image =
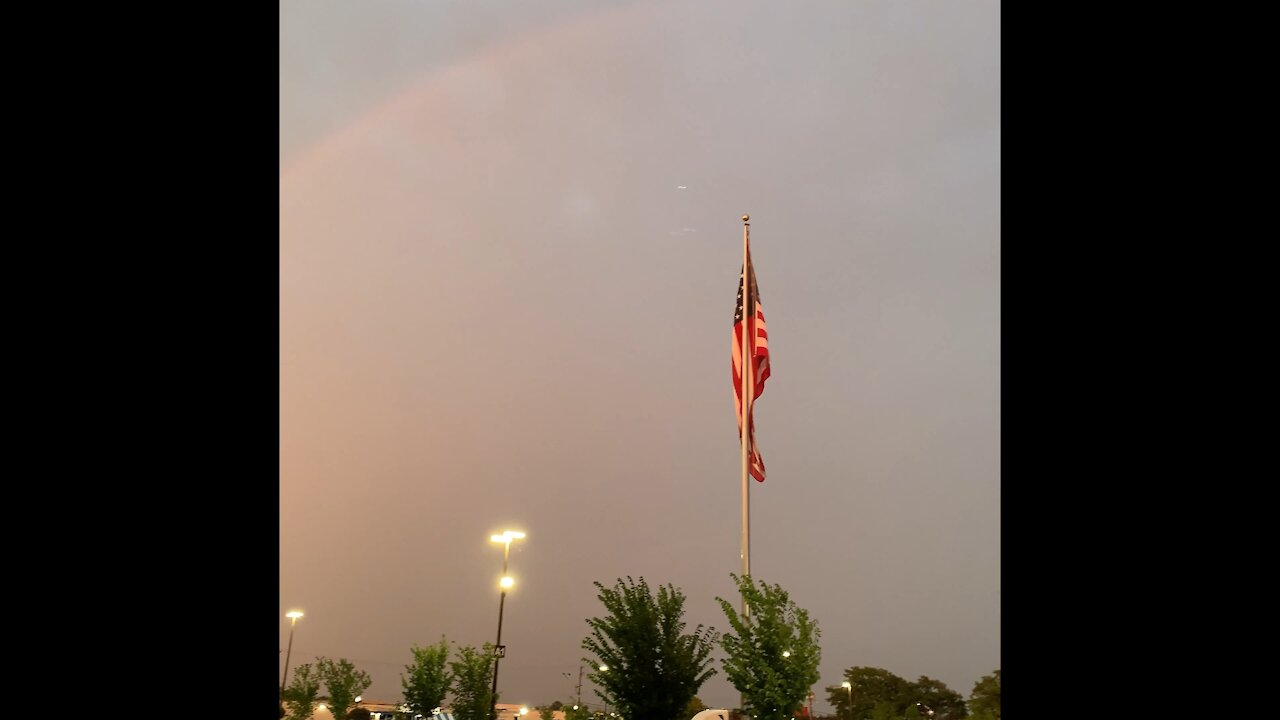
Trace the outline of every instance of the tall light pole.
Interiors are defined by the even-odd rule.
[[[516,531],[506,530],[500,535],[491,535],[491,542],[504,543],[503,573],[500,583],[501,592],[496,644],[494,652],[494,666],[491,693],[491,706],[492,720],[497,720],[498,716],[496,705],[499,662],[506,650],[501,643],[502,622],[506,591],[515,583],[508,575],[508,562],[510,545],[513,540],[525,538],[525,533]]]
[[[576,690],[577,704],[581,705],[581,693],[582,679],[584,668],[580,665],[579,667],[578,680],[577,684],[573,686]],[[563,672],[560,674],[568,679],[572,680],[572,673]],[[577,710],[577,705],[575,705],[573,709]]]
[[[297,619],[304,616],[303,612],[296,610],[292,610],[285,615],[291,620],[288,648],[282,681],[280,690],[282,696],[285,689],[288,669],[290,659],[294,628]]]
[[[850,720],[853,720],[852,692],[852,686],[849,681],[845,681],[841,683],[841,687],[845,688],[848,692],[849,704],[850,716]]]

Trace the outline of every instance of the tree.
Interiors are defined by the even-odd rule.
[[[789,720],[805,702],[809,688],[819,680],[818,666],[822,657],[819,645],[820,630],[807,611],[797,606],[779,584],[769,585],[762,581],[756,586],[749,576],[732,576],[748,607],[749,613],[742,617],[727,600],[716,597],[734,632],[725,634],[721,643],[727,655],[723,662],[726,676],[743,697],[745,713],[763,720]]]
[[[331,660],[320,656],[316,662],[319,675],[327,690],[329,709],[335,719],[346,718],[347,714],[354,704],[356,697],[361,695],[372,683],[368,674],[359,670],[347,659]]]
[[[837,708],[837,716],[843,720],[882,720],[873,716],[879,703],[886,703],[893,718],[900,718],[908,705],[914,703],[910,694],[911,683],[885,669],[872,667],[852,667],[844,671],[843,676],[852,685],[852,692],[840,686],[830,686],[826,688],[829,702]],[[852,714],[850,710],[849,698],[852,693]]]
[[[709,709],[699,698],[695,696],[689,702],[686,706],[683,712],[683,716],[684,720],[688,720],[692,718],[698,713],[703,711]]]
[[[714,629],[698,625],[691,634],[685,632],[686,624],[683,619],[685,596],[672,585],[659,586],[656,598],[642,576],[637,584],[629,575],[625,582],[620,578],[611,589],[594,582],[607,615],[586,620],[592,632],[582,640],[581,648],[595,655],[595,660],[584,658],[595,669],[590,675],[598,697],[610,705],[626,720],[678,720],[689,702],[708,678],[715,674],[710,657],[718,637]],[[598,669],[602,664],[608,668],[605,672]]]
[[[534,708],[539,714],[540,720],[555,720],[554,712],[558,709],[551,704],[541,706],[537,706]]]
[[[894,704],[889,701],[879,701],[874,706],[870,714],[870,720],[899,720],[899,717],[894,708]]]
[[[922,675],[916,682],[911,684],[908,689],[908,698],[910,703],[922,703],[935,713],[929,720],[961,720],[967,717],[968,713],[964,700],[960,694],[948,688],[942,681],[930,678]]]
[[[294,668],[293,679],[283,695],[283,700],[288,704],[287,715],[288,720],[308,720],[313,714],[319,702],[320,678],[313,665],[304,663]]]
[[[447,666],[449,650],[447,641],[443,636],[438,644],[424,647],[413,646],[411,649],[414,659],[413,663],[404,667],[408,676],[401,675],[404,701],[412,713],[420,714],[425,718],[431,716],[433,710],[441,705],[453,682],[452,674]]]
[[[456,659],[448,662],[455,682],[453,705],[453,715],[460,720],[489,720],[496,699],[493,695],[491,686],[495,647],[490,643],[486,643],[478,650],[472,646],[456,646]]]
[[[968,705],[970,710],[975,718],[990,718],[994,720],[1000,720],[1001,713],[1000,686],[1001,669],[997,669],[990,675],[984,676],[973,686]]]

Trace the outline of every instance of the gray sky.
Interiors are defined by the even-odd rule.
[[[850,665],[880,666],[910,680],[928,674],[967,697],[975,681],[1000,666],[1000,289],[1000,5],[990,0],[584,2],[580,0],[282,0],[281,7],[281,291],[280,648],[288,640],[287,608],[301,607],[291,666],[322,656],[349,658],[374,678],[367,698],[396,699],[411,646],[447,638],[475,646],[495,638],[502,553],[487,537],[509,526],[529,533],[512,551],[500,689],[503,701],[534,704],[571,699],[587,618],[602,612],[591,583],[631,575],[678,586],[687,596],[687,621],[728,629],[714,597],[734,598],[729,572],[739,571],[740,467],[729,356],[744,212],[752,216],[752,248],[769,332],[773,374],[756,408],[757,433],[769,477],[751,487],[752,573],[782,586],[821,624],[823,657],[816,710]],[[711,706],[732,707],[738,696],[721,673],[698,693]]]

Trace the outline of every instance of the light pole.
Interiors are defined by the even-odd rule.
[[[849,681],[845,681],[841,683],[841,687],[845,688],[848,692],[849,704],[850,716],[850,720],[853,720],[852,692],[852,686]]]
[[[297,619],[304,616],[303,612],[296,610],[292,610],[285,615],[291,620],[288,648],[284,670],[282,678],[281,691],[282,699],[285,688],[289,663],[290,659],[294,628]]]
[[[581,703],[581,695],[582,681],[584,670],[583,666],[580,663],[577,684],[571,687],[575,688],[576,692],[576,703],[573,709],[576,710]],[[563,672],[560,674],[568,679],[572,680],[572,673]]]
[[[507,574],[510,544],[513,540],[525,538],[525,533],[516,531],[506,530],[500,535],[491,535],[491,542],[504,543],[503,573],[500,583],[501,591],[497,633],[491,693],[491,706],[492,720],[498,720],[498,715],[496,705],[499,662],[505,651],[501,643],[502,622],[506,591],[515,583]]]

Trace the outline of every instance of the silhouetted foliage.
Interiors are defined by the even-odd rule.
[[[852,686],[852,715],[850,711],[850,690],[839,686],[825,687],[828,699],[836,709],[836,717],[840,720],[900,720],[914,711],[923,720],[963,720],[971,715],[962,697],[939,680],[922,676],[915,682],[910,682],[882,668],[866,667],[853,667],[844,671],[844,677]]]
[[[320,676],[315,667],[307,662],[298,666],[293,670],[292,681],[286,689],[283,695],[286,712],[284,716],[291,720],[308,720],[314,712],[319,702],[319,694],[321,682]]]
[[[643,577],[637,582],[628,576],[610,588],[594,583],[607,613],[604,617],[587,619],[592,632],[582,641],[582,648],[595,655],[595,659],[584,658],[594,669],[590,676],[599,698],[612,706],[625,720],[682,720],[683,711],[705,681],[715,673],[710,656],[718,636],[714,629],[698,625],[692,633],[685,633],[686,624],[683,619],[685,596],[672,585],[659,586],[655,597]],[[608,671],[599,671],[601,665],[607,666]]]
[[[319,656],[316,661],[319,678],[323,681],[328,694],[327,703],[333,718],[345,718],[355,702],[355,698],[361,695],[373,683],[367,673],[357,669],[349,660],[343,659],[333,660]]]
[[[723,663],[726,676],[743,697],[746,713],[760,720],[789,720],[805,702],[810,687],[818,681],[821,652],[819,644],[820,630],[807,611],[797,606],[779,584],[770,585],[762,581],[757,586],[750,577],[732,576],[749,609],[746,615],[740,615],[729,601],[716,597],[734,632],[724,634],[721,644],[727,655]]]
[[[881,668],[859,666],[846,669],[842,677],[852,685],[852,692],[838,685],[825,687],[829,702],[837,709],[836,715],[843,720],[886,720],[883,713],[888,712],[888,718],[897,719],[905,713],[907,705],[914,702],[908,694],[911,683],[893,673]],[[877,705],[884,703],[887,709],[881,708],[877,716]],[[852,713],[850,709],[850,693],[852,697]]]
[[[908,687],[908,701],[912,703],[922,703],[921,714],[929,720],[961,720],[968,717],[967,707],[962,696],[949,688],[942,681],[922,676]],[[928,715],[928,710],[932,710],[934,715]]]
[[[973,718],[984,720],[1000,720],[1001,710],[1000,669],[996,669],[991,675],[983,676],[973,687],[969,701],[969,707]]]
[[[447,664],[449,651],[447,640],[443,636],[438,644],[423,647],[411,646],[414,661],[405,667],[407,675],[401,675],[404,702],[412,713],[420,714],[425,718],[430,717],[434,709],[441,706],[452,685],[453,676]]]
[[[685,720],[690,720],[696,714],[705,710],[710,709],[696,696],[689,701],[685,708],[683,716]]]
[[[456,645],[456,659],[448,662],[455,681],[452,711],[457,720],[489,720],[495,698],[492,693],[492,687],[494,656],[494,644],[486,643],[478,650],[472,646]]]

